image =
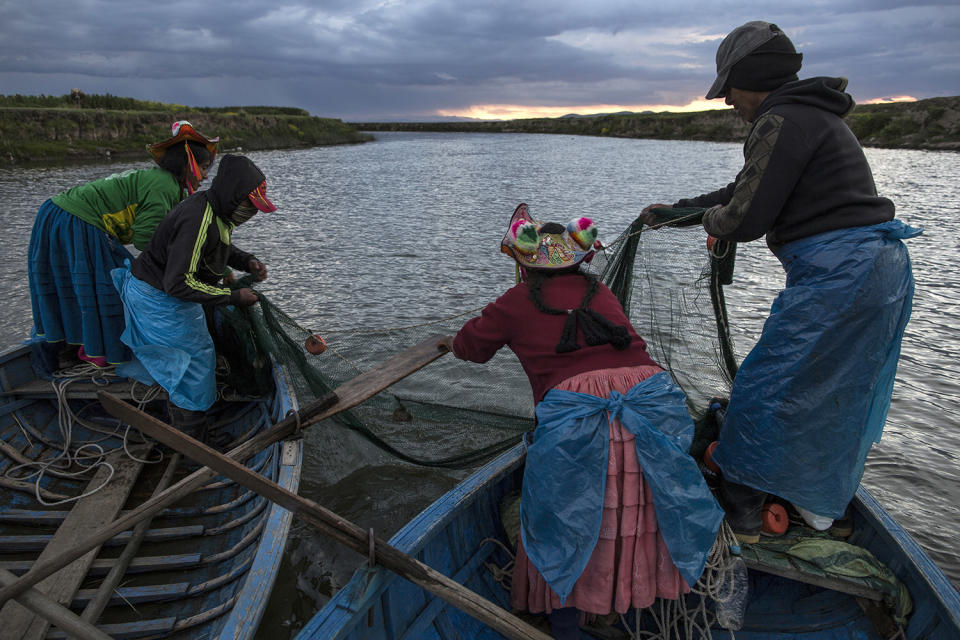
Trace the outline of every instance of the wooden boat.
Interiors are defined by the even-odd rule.
[[[244,639],[254,637],[278,571],[291,520],[291,514],[232,481],[219,476],[161,511],[136,528],[117,536],[37,585],[42,592],[92,621],[112,638]],[[38,378],[32,367],[29,347],[21,346],[0,353],[0,571],[8,580],[72,546],[149,499],[151,495],[197,469],[197,465],[157,446],[147,451],[99,406],[95,392],[104,389],[131,400],[133,388],[125,379],[105,386],[68,378],[55,384]],[[299,407],[279,367],[274,367],[274,397],[239,399],[214,405],[216,444],[224,446],[247,439]],[[301,440],[273,444],[248,460],[246,465],[290,490],[297,491],[302,459]],[[67,437],[74,444],[91,441],[108,453],[105,466],[79,476],[65,478],[50,466],[39,476],[23,477],[38,468],[26,465],[58,456]],[[0,610],[0,636],[7,638],[66,638],[67,634],[12,600]],[[56,504],[64,498],[93,491],[78,501]],[[62,411],[61,402],[72,410],[72,416]],[[146,408],[163,407],[162,400]]]
[[[483,467],[431,505],[394,535],[390,543],[503,607],[509,608],[508,585],[501,584],[497,567],[506,567],[511,559],[499,512],[504,498],[521,487],[524,459],[523,445],[519,445]],[[501,638],[499,634],[409,582],[381,568],[364,566],[299,633],[296,640],[428,638]],[[767,567],[748,562],[750,577],[750,599],[742,629],[734,633],[737,639],[876,639],[889,637],[871,618],[878,610],[868,602],[875,594],[835,582],[773,575]],[[862,486],[852,504],[853,532],[848,541],[870,551],[899,577],[912,595],[913,609],[901,638],[944,640],[960,638],[960,596],[917,544],[881,507]],[[582,630],[583,637],[627,638],[611,627],[594,635],[587,629]],[[712,638],[730,638],[730,630],[711,627]]]

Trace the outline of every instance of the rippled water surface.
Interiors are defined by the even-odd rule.
[[[303,326],[335,330],[396,327],[440,318],[483,305],[512,283],[513,265],[496,250],[508,217],[518,203],[527,201],[536,217],[565,220],[584,213],[600,222],[602,236],[614,237],[650,202],[667,202],[718,188],[733,178],[742,160],[740,145],[511,134],[394,134],[379,134],[375,142],[363,145],[249,154],[268,176],[271,197],[281,210],[258,216],[237,231],[234,242],[262,259],[271,270],[264,291]],[[960,583],[956,542],[960,537],[960,408],[960,267],[957,259],[960,236],[960,153],[867,149],[880,192],[896,201],[899,219],[924,229],[923,235],[908,242],[916,280],[914,311],[906,334],[886,431],[869,456],[864,482],[881,503],[915,537],[956,585]],[[467,473],[427,470],[397,462],[351,433],[328,431],[308,432],[301,493],[385,538]],[[26,249],[34,214],[44,199],[76,183],[146,163],[127,163],[50,169],[0,170],[0,197],[5,205],[3,254],[7,268],[0,272],[4,302],[0,323],[6,345],[14,345],[29,332],[30,315],[26,273]],[[284,566],[259,637],[276,638],[292,634],[346,580],[360,559],[295,523]],[[784,280],[780,266],[760,241],[739,247],[736,281],[726,292],[741,356],[746,353]]]

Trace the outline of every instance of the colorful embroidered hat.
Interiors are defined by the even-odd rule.
[[[521,203],[516,209],[511,219],[506,233],[501,243],[501,251],[510,256],[522,267],[534,269],[561,269],[575,266],[594,255],[594,243],[599,232],[590,218],[580,217],[571,221],[565,226],[555,223],[543,223],[535,219],[530,215],[526,204]]]
[[[166,140],[153,144],[147,145],[147,149],[153,156],[155,161],[159,161],[170,147],[177,143],[192,140],[203,144],[211,154],[211,159],[216,156],[217,146],[219,141],[219,137],[209,138],[201,134],[186,120],[181,120],[173,123],[172,128],[172,137]]]
[[[277,207],[267,198],[266,193],[267,187],[265,179],[257,188],[248,195],[248,198],[253,205],[261,212],[271,212],[276,211]]]

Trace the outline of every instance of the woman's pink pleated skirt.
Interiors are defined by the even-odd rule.
[[[561,607],[573,607],[592,614],[626,613],[630,608],[647,608],[658,598],[677,599],[679,595],[689,592],[689,587],[680,575],[659,532],[651,493],[638,462],[633,435],[616,420],[609,425],[610,448],[601,527],[598,542],[586,567],[563,604],[529,560],[518,535],[518,548],[512,581],[511,600],[513,608],[546,614]],[[605,398],[614,390],[624,394],[638,383],[663,370],[654,366],[639,366],[586,372],[570,378],[557,385],[557,389],[579,392]]]

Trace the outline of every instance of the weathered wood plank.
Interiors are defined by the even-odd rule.
[[[113,467],[114,475],[104,487],[77,502],[52,539],[38,558],[38,562],[54,557],[74,545],[77,538],[83,538],[95,533],[114,520],[126,501],[143,465],[127,456],[122,450],[107,455],[107,463]],[[59,571],[37,584],[37,589],[52,600],[66,606],[71,603],[99,549],[98,545]],[[8,637],[26,640],[44,640],[51,621],[16,602],[7,602],[0,612],[0,627]],[[109,478],[110,470],[106,465],[102,465],[88,485],[86,490],[93,490],[100,486]],[[142,459],[148,451],[140,449],[138,457]]]
[[[52,621],[60,629],[70,634],[72,638],[82,640],[111,640],[110,636],[88,622],[82,620],[70,610],[55,602],[34,588],[23,594],[20,600],[33,611]],[[0,584],[10,584],[16,581],[16,576],[0,569]],[[4,637],[15,637],[4,634]]]
[[[126,399],[133,399],[134,382],[126,381],[110,383],[107,387],[88,381],[75,380],[67,384],[65,396],[69,399],[96,399],[98,392],[107,389],[112,393]],[[33,380],[11,389],[0,392],[0,396],[11,396],[52,399],[58,397],[51,381],[39,380]],[[137,397],[142,397],[148,389],[141,384]],[[160,390],[159,399],[164,399],[168,396],[165,391]]]
[[[128,567],[135,557],[150,527],[151,519],[147,518],[139,522],[132,532],[130,540],[100,585],[95,595],[85,607],[81,615],[82,619],[93,624],[97,621],[109,602],[113,593],[125,575]],[[152,495],[157,495],[170,486],[181,458],[180,454],[174,454],[170,459]]]

